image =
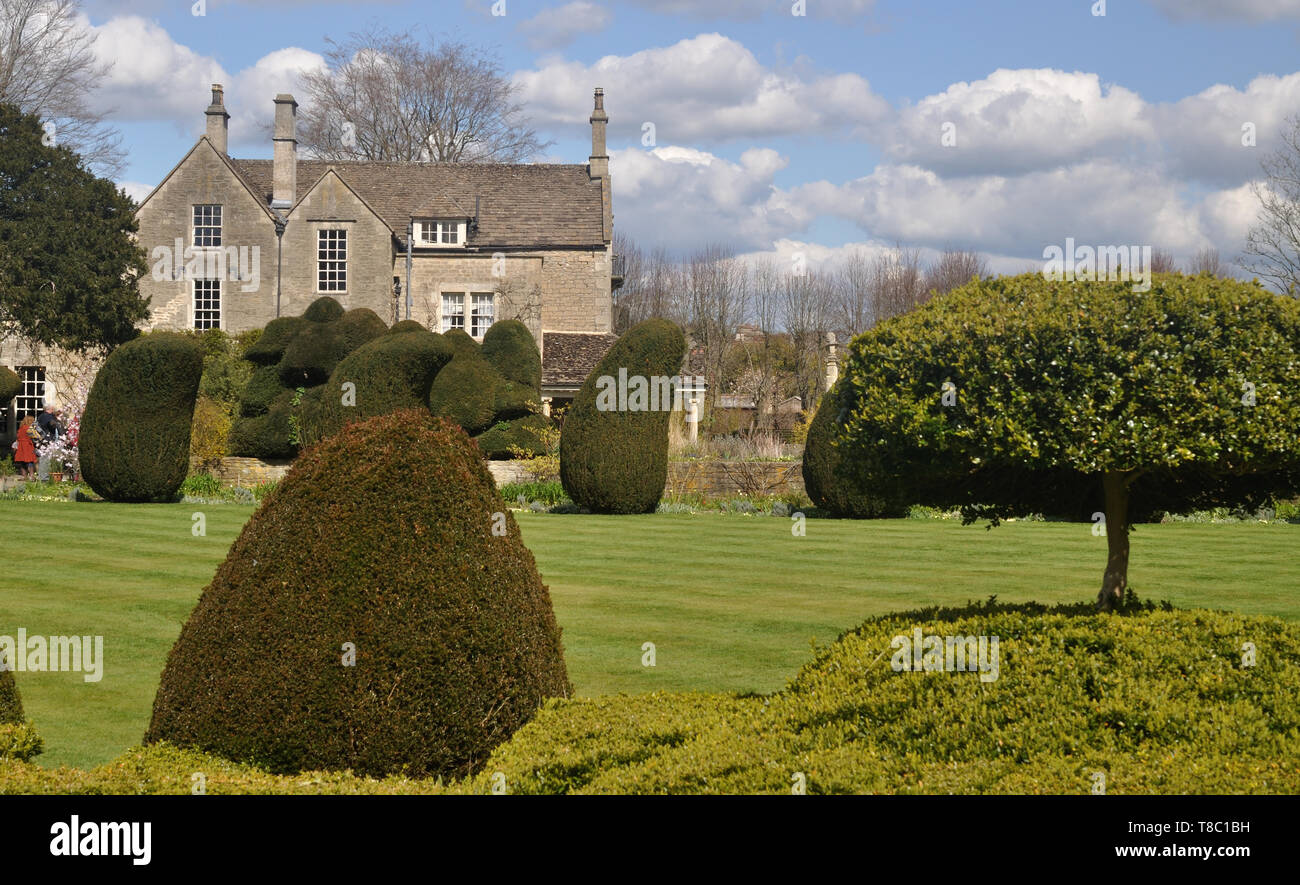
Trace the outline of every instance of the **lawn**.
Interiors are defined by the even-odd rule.
[[[793,537],[788,519],[713,514],[612,517],[522,513],[516,517],[552,594],[572,680],[583,696],[652,690],[771,691],[780,688],[809,657],[812,641],[824,645],[869,616],[932,603],[958,603],[994,595],[1003,601],[1073,601],[1094,596],[1104,562],[1105,540],[1091,535],[1090,524],[1016,522],[992,530],[940,520],[846,521],[808,520],[806,537]],[[103,635],[106,660],[102,682],[86,684],[79,673],[17,674],[27,711],[46,740],[45,765],[89,766],[107,761],[141,739],[167,652],[187,615],[252,508],[240,505],[134,505],[0,501],[0,529],[11,563],[0,599],[0,636],[25,628],[29,635]],[[1281,524],[1180,524],[1141,526],[1133,536],[1132,584],[1144,598],[1167,599],[1179,607],[1213,607],[1300,620],[1296,557],[1300,526]],[[206,537],[194,537],[191,518],[197,509],[206,516]],[[645,642],[656,643],[656,667],[641,666]]]

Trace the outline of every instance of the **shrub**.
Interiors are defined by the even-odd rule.
[[[340,319],[345,313],[344,309],[338,301],[329,296],[321,296],[313,301],[303,313],[302,318],[308,322],[319,323],[328,323]]]
[[[0,366],[0,406],[7,407],[10,401],[20,394],[23,386],[21,377],[10,369]]]
[[[500,489],[503,499],[513,505],[518,503],[520,499],[527,503],[538,502],[550,507],[569,502],[568,496],[564,492],[562,485],[557,481],[535,481],[522,483],[505,483]]]
[[[479,434],[497,421],[497,388],[506,382],[490,365],[475,352],[458,350],[449,363],[438,374],[429,390],[428,407],[434,415],[448,418],[458,424],[469,434]],[[455,349],[454,336],[449,332],[444,338]]]
[[[519,320],[503,320],[493,324],[485,334],[481,349],[482,357],[506,379],[524,387],[536,401],[540,399],[541,361],[537,345],[527,327]]]
[[[200,471],[212,469],[228,452],[227,446],[232,420],[225,406],[208,397],[200,395],[195,406],[191,429],[190,450],[191,457],[197,460]]]
[[[203,362],[201,345],[191,337],[170,332],[154,332],[122,345],[110,353],[94,380],[81,421],[79,443],[80,463],[84,478],[96,493],[111,501],[144,501],[170,498],[176,493],[188,472],[192,419]]]
[[[208,329],[201,332],[189,332],[198,338],[204,348],[204,361],[199,387],[199,395],[215,401],[229,408],[236,405],[253,372],[254,366],[243,357],[244,344],[221,329]]]
[[[477,770],[492,749],[533,716],[545,697],[570,693],[558,633],[546,588],[474,445],[459,429],[420,410],[409,410],[351,425],[307,451],[244,528],[180,634],[162,675],[146,742],[167,741],[283,773],[307,768],[350,769],[356,773],[461,776]],[[354,647],[354,666],[340,659]]]
[[[7,652],[0,650],[0,724],[19,723],[26,721],[20,695],[17,688],[13,670],[17,665],[15,661],[8,661]]]
[[[32,724],[28,722],[14,722],[10,723],[0,723],[0,760],[13,760],[19,762],[28,762],[43,751],[43,741]]]
[[[878,474],[873,479],[871,472],[872,464],[862,457],[852,460],[843,457],[835,439],[843,427],[844,407],[841,401],[842,385],[837,383],[822,399],[808,429],[802,461],[802,473],[807,494],[815,505],[837,516],[855,518],[903,517],[910,509],[903,499],[903,493]]]
[[[425,326],[417,321],[408,319],[397,322],[387,330],[387,334],[400,334],[406,332],[420,332],[429,331]]]
[[[412,408],[424,408],[433,379],[451,359],[452,353],[443,336],[421,329],[417,331],[386,335],[368,342],[341,362],[326,385],[321,388],[318,425],[304,434],[304,443],[311,444],[338,431],[347,423]],[[343,385],[350,382],[355,386],[355,405],[343,406]]]
[[[280,362],[289,343],[308,322],[302,317],[281,317],[271,321],[253,343],[244,350],[244,358],[260,366],[274,366]]]
[[[272,460],[294,458],[298,448],[290,441],[290,418],[293,413],[292,401],[295,391],[281,390],[268,409],[267,414],[254,417],[237,419],[233,422],[228,441],[228,450],[240,456]]]
[[[673,377],[679,372],[686,347],[680,328],[664,319],[651,319],[638,324],[622,336],[593,370],[574,399],[563,425],[560,447],[561,479],[566,491],[577,505],[602,513],[652,513],[663,492],[667,476],[668,425],[670,412],[662,405],[659,411],[637,411],[597,408],[598,381],[602,376],[616,378],[624,368],[628,377]]]
[[[455,355],[465,354],[470,355],[478,355],[481,347],[477,341],[462,329],[454,328],[446,332],[443,336],[451,346]]]
[[[205,497],[215,497],[221,494],[223,488],[218,480],[210,473],[205,472],[192,475],[186,478],[180,490],[184,496]]]
[[[505,422],[500,422],[474,438],[485,457],[492,459],[505,459],[517,457],[521,454],[534,457],[546,454],[547,450],[545,433],[553,427],[549,418],[541,415],[532,415]]]
[[[287,387],[314,386],[327,380],[342,359],[363,344],[384,334],[387,330],[382,320],[371,310],[362,308],[349,311],[332,321],[311,323],[297,333],[289,343],[279,364],[281,382]]]
[[[269,408],[272,401],[283,392],[284,388],[280,380],[279,372],[276,366],[263,366],[253,372],[244,389],[240,401],[240,414],[244,417],[253,417],[265,414]]]

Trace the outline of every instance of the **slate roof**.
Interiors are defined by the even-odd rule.
[[[479,197],[479,230],[469,235],[468,245],[484,247],[604,247],[602,183],[589,177],[586,164],[500,164],[388,163],[364,161],[332,162],[299,159],[297,166],[298,199],[316,185],[330,167],[392,228],[403,247],[409,218],[471,218],[475,211],[475,196]],[[234,168],[267,204],[271,201],[273,166],[272,160],[231,159]]]
[[[544,385],[556,387],[579,387],[619,336],[610,334],[551,332],[546,330],[543,334],[543,362],[542,373]]]

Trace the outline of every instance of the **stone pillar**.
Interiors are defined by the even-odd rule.
[[[686,413],[686,420],[688,431],[688,440],[691,442],[696,442],[698,438],[699,404],[699,400],[695,398],[691,398],[688,402]]]

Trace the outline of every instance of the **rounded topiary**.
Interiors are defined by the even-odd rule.
[[[479,343],[461,328],[454,328],[446,332],[443,336],[450,345],[456,355],[478,355],[481,349]]]
[[[297,391],[283,390],[274,398],[265,415],[237,419],[231,427],[228,449],[238,456],[273,460],[293,458],[297,451],[297,446],[290,441],[291,428],[289,419],[292,413],[291,402]]]
[[[255,370],[246,385],[240,399],[240,414],[244,417],[253,417],[265,414],[273,400],[283,391],[278,368],[274,366],[262,366]]]
[[[303,313],[302,318],[307,321],[317,323],[327,323],[341,318],[345,312],[341,304],[331,296],[322,296],[313,301]]]
[[[512,449],[521,450],[533,456],[543,455],[547,451],[541,433],[553,427],[550,419],[541,415],[530,415],[525,417],[498,423],[474,438],[485,457],[492,459],[506,459],[516,456]]]
[[[244,358],[260,366],[274,366],[280,362],[289,343],[308,323],[303,317],[281,317],[271,321],[253,343],[244,350]]]
[[[448,418],[458,424],[469,434],[477,434],[493,425],[497,419],[497,388],[505,382],[492,366],[474,352],[458,351],[449,363],[438,373],[429,391],[428,406],[432,414]],[[455,349],[452,333],[448,333],[444,338]]]
[[[873,483],[871,464],[864,463],[862,458],[844,459],[834,441],[837,430],[842,428],[847,408],[840,398],[844,395],[845,385],[837,382],[823,397],[809,428],[802,459],[802,472],[806,493],[815,505],[837,516],[856,518],[873,518],[906,516],[909,505],[901,500],[901,492],[885,484],[878,471]]]
[[[500,379],[493,393],[493,403],[494,417],[497,422],[525,417],[538,411],[540,398],[538,392],[534,389],[507,379]]]
[[[381,318],[373,311],[367,308],[358,308],[348,311],[334,323],[342,339],[345,355],[351,353],[364,344],[386,333],[388,328]]]
[[[541,358],[535,341],[526,326],[518,320],[503,320],[492,325],[485,334],[480,353],[503,377],[532,391],[535,398],[540,398],[541,368]]]
[[[452,358],[452,352],[444,337],[421,328],[417,331],[386,335],[369,342],[343,360],[321,390],[319,425],[304,436],[304,443],[309,444],[338,431],[347,423],[410,408],[424,408],[433,380]]]
[[[616,381],[624,369],[631,394],[635,378],[643,378],[648,386],[654,379],[678,376],[686,348],[684,336],[676,325],[660,318],[642,321],[618,339],[582,385],[564,421],[560,447],[560,468],[562,485],[576,504],[599,513],[643,513],[653,511],[662,495],[667,476],[668,424],[672,402],[657,402],[658,410],[651,410],[647,401],[643,410],[620,409],[617,395],[609,403],[610,380]],[[627,405],[641,405],[630,397]]]
[[[93,382],[80,424],[79,456],[82,475],[95,492],[111,501],[146,501],[173,497],[180,487],[188,471],[192,420],[203,363],[203,345],[194,337],[168,332],[154,332],[121,345],[110,353]]]
[[[473,442],[458,427],[418,409],[354,423],[307,451],[247,524],[181,632],[164,669],[145,742],[166,741],[281,772],[350,769],[358,774],[462,777],[480,768],[492,750],[531,718],[546,698],[570,694],[560,638],[546,587]]]
[[[399,334],[404,332],[421,331],[429,331],[424,325],[414,320],[407,319],[397,322],[387,330],[387,334]]]
[[[278,366],[282,383],[287,387],[312,386],[326,381],[342,359],[361,345],[385,333],[386,327],[377,315],[367,308],[350,311],[333,321],[309,323],[297,333],[287,346]]]
[[[6,407],[8,403],[22,392],[23,382],[19,375],[7,367],[0,367],[0,407]]]
[[[7,724],[20,724],[26,721],[20,695],[18,691],[13,673],[16,662],[6,660],[6,651],[0,650],[0,725]]]

